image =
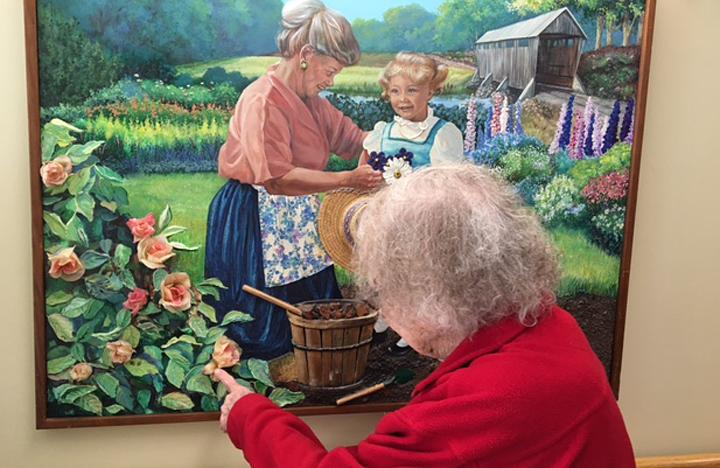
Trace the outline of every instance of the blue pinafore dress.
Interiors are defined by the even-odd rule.
[[[434,125],[424,141],[419,142],[399,137],[395,137],[391,136],[395,123],[394,121],[385,126],[382,136],[380,147],[380,151],[384,152],[388,157],[399,153],[402,148],[413,153],[412,166],[414,170],[431,165],[430,154],[431,150],[438,132],[448,122],[441,119],[439,119]]]

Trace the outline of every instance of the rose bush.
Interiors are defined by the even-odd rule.
[[[275,387],[270,376],[267,362],[257,359],[241,360],[241,347],[224,335],[231,323],[252,321],[252,317],[240,311],[231,311],[219,321],[214,308],[205,301],[205,297],[217,297],[224,284],[213,278],[192,281],[186,273],[173,270],[176,257],[180,252],[197,249],[171,239],[186,229],[172,224],[172,210],[168,206],[156,218],[153,212],[142,218],[130,218],[126,212],[128,199],[121,176],[98,162],[93,152],[103,144],[99,140],[76,144],[73,134],[81,130],[58,120],[52,120],[44,126],[42,136],[42,157],[44,245],[48,257],[46,284],[48,403],[48,415],[52,417],[128,414],[149,414],[173,411],[217,411],[226,390],[202,372],[206,366],[224,367],[237,376],[240,383],[271,398],[280,405],[295,403],[303,398],[302,394]]]

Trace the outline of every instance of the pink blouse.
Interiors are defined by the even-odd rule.
[[[219,152],[219,172],[221,176],[250,184],[263,185],[266,181],[281,177],[296,167],[318,170],[325,170],[331,152],[347,160],[359,156],[365,133],[346,117],[327,100],[318,96],[302,101],[297,94],[270,71],[245,89],[240,98],[230,121],[228,139]]]

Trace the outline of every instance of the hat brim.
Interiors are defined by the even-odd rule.
[[[318,217],[318,234],[325,249],[333,262],[348,271],[352,271],[353,247],[346,237],[344,227],[345,217],[350,208],[369,197],[370,192],[344,188],[327,193],[322,202]]]

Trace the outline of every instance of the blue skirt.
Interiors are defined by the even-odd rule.
[[[334,267],[329,267],[309,277],[281,286],[265,288],[262,245],[258,208],[258,192],[250,185],[229,180],[218,192],[211,203],[208,214],[205,265],[205,276],[219,278],[229,289],[221,290],[219,302],[209,297],[208,302],[216,308],[219,321],[227,313],[233,310],[243,311],[253,316],[255,321],[239,324],[231,324],[227,334],[243,348],[243,356],[270,359],[292,351],[290,327],[285,310],[244,292],[241,288],[246,284],[291,303],[309,300],[339,298],[341,294],[336,281]]]

